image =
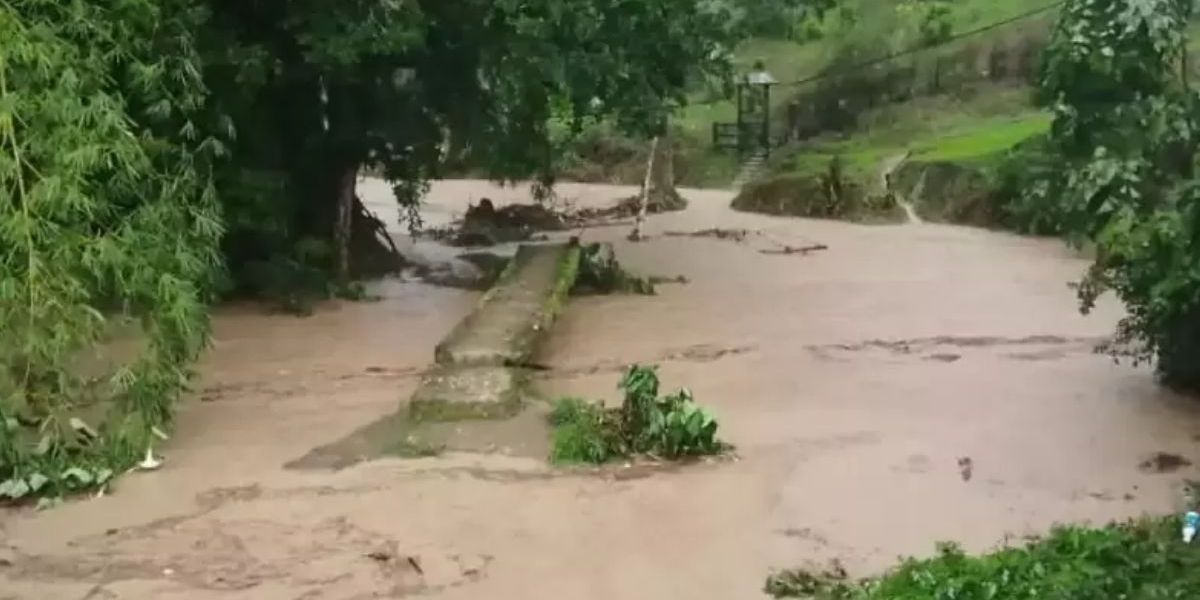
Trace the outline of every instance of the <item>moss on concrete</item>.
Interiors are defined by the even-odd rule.
[[[572,242],[567,250],[567,254],[560,263],[552,290],[543,306],[542,331],[546,331],[561,314],[565,307],[579,274],[582,252],[578,243]]]

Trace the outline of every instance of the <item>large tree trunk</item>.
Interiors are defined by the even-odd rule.
[[[336,251],[336,258],[335,275],[339,283],[346,284],[350,282],[352,277],[351,268],[351,243],[353,232],[353,218],[356,201],[355,190],[358,171],[358,165],[344,169],[339,176],[337,191],[337,208],[334,235]]]
[[[652,195],[662,196],[664,193],[669,194],[674,193],[675,187],[673,144],[669,135],[664,135],[656,148],[658,156],[654,164],[654,173],[651,181],[652,189]]]
[[[648,211],[654,213],[658,213],[686,209],[687,203],[678,192],[675,187],[673,143],[668,133],[658,138],[653,150],[655,156],[648,169],[649,189],[647,196]]]

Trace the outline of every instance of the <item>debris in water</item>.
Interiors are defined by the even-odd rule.
[[[797,254],[806,255],[813,252],[828,250],[828,246],[824,244],[810,244],[812,245],[801,246],[797,247],[786,245],[778,249],[765,249],[759,250],[759,254],[770,255],[788,255]]]
[[[412,556],[408,556],[406,559],[409,565],[420,575],[424,575],[424,572],[417,557]]]
[[[710,228],[691,232],[667,231],[664,235],[671,237],[709,237],[721,240],[727,240],[742,244],[751,235],[759,234],[760,232],[743,229],[734,229]]]
[[[973,475],[973,460],[969,457],[960,457],[958,460],[958,465],[960,472],[960,474],[964,482],[970,481]]]
[[[682,274],[674,277],[656,276],[652,276],[647,279],[651,285],[672,284],[677,284],[686,285],[691,283],[690,279]]]
[[[961,359],[961,355],[955,354],[933,354],[926,357],[928,360],[949,363],[955,362]]]
[[[827,569],[821,571],[801,569],[796,569],[776,572],[770,575],[764,591],[775,597],[813,597],[817,594],[833,588],[840,588],[839,584],[847,582],[849,578],[848,573],[843,564],[837,559],[833,559]]]
[[[1199,525],[1200,527],[1200,513],[1193,511],[1188,511],[1185,515],[1184,520],[1184,524],[1182,528],[1182,539],[1185,544],[1190,544],[1195,537]]]
[[[1157,474],[1174,472],[1184,467],[1191,466],[1192,462],[1181,455],[1159,451],[1154,453],[1144,460],[1139,465],[1139,470],[1145,473],[1155,473]]]

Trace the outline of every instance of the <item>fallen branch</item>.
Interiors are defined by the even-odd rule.
[[[767,249],[759,250],[759,253],[767,255],[788,255],[797,254],[806,255],[813,252],[819,251],[828,250],[828,246],[824,244],[816,244],[812,245],[796,247],[786,245],[779,249]]]
[[[744,242],[749,236],[762,234],[761,232],[742,229],[731,229],[711,228],[692,232],[668,231],[663,234],[669,237],[704,237],[715,238],[721,240],[729,240],[739,243]]]

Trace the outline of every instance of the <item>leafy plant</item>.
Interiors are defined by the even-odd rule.
[[[201,17],[187,0],[139,0],[117,3],[66,3],[49,0],[0,0],[0,199],[0,363],[0,500],[61,493],[98,485],[139,458],[157,429],[169,422],[171,404],[184,387],[190,365],[209,339],[207,306],[219,269],[218,242],[222,229],[209,174],[214,160],[225,152],[222,140],[207,133],[199,59],[191,33]],[[93,354],[106,358],[95,365],[84,359]],[[123,341],[136,350],[120,353]]]
[[[1083,310],[1089,312],[1101,294],[1112,289],[1126,305],[1128,316],[1122,320],[1111,348],[1115,354],[1132,357],[1135,362],[1154,360],[1167,383],[1200,390],[1200,251],[1200,184],[1196,171],[1200,141],[1200,97],[1177,79],[1176,68],[1185,50],[1185,32],[1193,8],[1190,0],[1071,0],[1065,5],[1045,57],[1041,88],[1042,98],[1053,105],[1055,114],[1050,141],[1060,165],[1028,191],[1024,206],[1044,205],[1072,242],[1095,241],[1098,257],[1078,288]]]
[[[622,378],[618,386],[625,394],[620,409],[607,410],[601,405],[574,399],[559,400],[550,418],[555,428],[552,458],[555,462],[588,462],[598,464],[616,457],[643,454],[673,459],[720,453],[725,447],[716,437],[718,424],[712,413],[696,404],[690,392],[685,389],[668,396],[658,397],[659,381],[656,368],[633,365]]]
[[[618,440],[611,439],[614,428],[610,424],[608,415],[602,406],[579,399],[568,398],[557,401],[550,419],[555,428],[553,436],[553,447],[551,461],[557,464],[574,464],[581,463],[600,464],[608,461]]]
[[[811,36],[822,14],[835,6],[837,0],[731,0],[737,10],[736,21],[741,31],[747,35],[764,37],[803,40],[807,34]]]
[[[582,294],[590,293],[601,294],[623,293],[645,295],[655,295],[655,286],[650,279],[634,275],[625,270],[616,258],[611,245],[603,244],[589,244],[582,247],[579,272],[573,293]]]
[[[825,572],[795,570],[771,574],[765,590],[775,598],[806,598],[814,600],[968,600],[1098,599],[1121,598],[1140,600],[1195,597],[1200,581],[1200,552],[1179,540],[1179,522],[1173,518],[1114,524],[1103,528],[1058,527],[1044,538],[1032,541],[1023,547],[1005,548],[974,558],[952,544],[940,544],[936,556],[926,559],[909,559],[880,578],[852,582],[839,567]]]

